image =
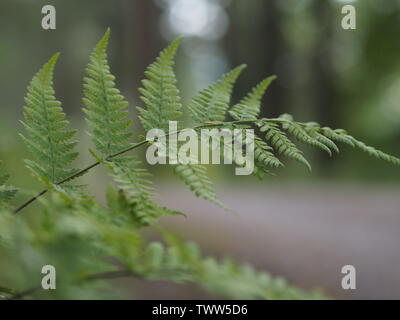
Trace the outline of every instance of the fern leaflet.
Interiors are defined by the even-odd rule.
[[[340,151],[338,147],[334,141],[327,136],[324,135],[319,132],[320,127],[316,127],[314,123],[307,123],[307,124],[304,128],[308,135],[317,141],[323,144],[331,150],[336,151],[334,152],[339,153]]]
[[[116,159],[107,162],[113,173],[113,178],[118,184],[119,190],[124,194],[119,196],[119,203],[129,208],[129,215],[127,219],[133,222],[136,227],[148,226],[156,221],[159,217],[169,215],[176,215],[181,213],[156,204],[152,199],[153,195],[153,189],[151,186],[151,181],[147,179],[150,175],[147,170],[138,168],[139,162],[131,158],[126,157]],[[112,207],[112,201],[109,202],[109,206]],[[109,200],[111,196],[109,192]],[[122,210],[121,212],[127,212]]]
[[[234,106],[232,108],[229,112],[233,119],[238,120],[254,120],[258,119],[260,113],[261,107],[261,100],[272,81],[276,79],[276,76],[270,76],[264,80],[258,85],[244,98],[240,102]]]
[[[264,123],[260,130],[265,133],[265,138],[270,141],[274,149],[277,153],[281,154],[286,157],[297,161],[307,166],[311,171],[311,166],[307,160],[304,157],[302,153],[295,145],[286,135],[284,132],[279,129],[279,125],[272,123]]]
[[[20,135],[36,160],[38,161],[26,160],[27,167],[31,170],[36,177],[45,182],[56,183],[63,180],[77,171],[65,168],[77,158],[78,152],[72,152],[77,142],[70,142],[76,132],[65,129],[69,124],[65,117],[61,107],[61,103],[54,98],[53,79],[53,71],[59,54],[55,54],[40,70],[31,81],[25,101],[24,113],[25,121],[22,122],[28,134],[27,136]]]
[[[229,113],[235,121],[248,120],[257,120],[261,110],[261,101],[265,93],[272,81],[276,79],[276,76],[270,76],[257,85],[251,92],[230,110]],[[254,135],[254,149],[255,165],[253,174],[262,180],[266,174],[271,174],[266,167],[271,167],[276,168],[283,165],[279,159],[275,157],[270,146],[258,136]]]
[[[221,79],[200,92],[197,96],[193,98],[188,108],[194,121],[200,123],[211,121],[224,121],[226,112],[228,110],[233,86],[237,78],[245,67],[245,65],[241,65],[230,72],[230,73],[223,75]],[[176,166],[175,171],[178,175],[190,188],[196,195],[223,207],[222,203],[217,198],[211,181],[207,174],[207,169],[201,165],[190,164],[188,165],[180,165]]]
[[[126,119],[128,112],[124,110],[128,104],[115,86],[115,77],[110,73],[110,69],[107,62],[107,55],[106,51],[110,33],[108,29],[103,37],[96,46],[90,57],[90,61],[86,69],[88,76],[84,78],[84,96],[83,101],[86,107],[84,110],[87,116],[87,121],[92,131],[91,136],[96,147],[103,155],[108,156],[121,151],[129,146],[129,140],[132,134],[125,130],[131,125],[131,121]]]
[[[175,55],[182,39],[178,37],[171,45],[161,52],[155,62],[148,67],[145,73],[147,79],[142,81],[143,87],[139,89],[142,101],[146,104],[146,109],[138,107],[140,121],[146,131],[154,128],[161,129],[168,133],[169,121],[176,121],[182,114],[181,110],[182,106],[180,100],[179,91],[176,85],[177,80],[173,68]]]
[[[213,184],[207,174],[207,169],[205,166],[197,164],[189,164],[185,165],[175,165],[175,172],[190,188],[195,194],[197,196],[216,204],[221,207],[224,207],[222,203],[218,200],[214,190]]]
[[[192,100],[188,107],[191,113],[193,120],[198,123],[202,123],[210,121],[224,121],[226,112],[229,108],[229,104],[234,83],[242,71],[247,66],[241,65],[234,69],[230,72],[222,76],[220,80],[212,84],[203,90],[195,97]]]
[[[285,114],[279,118],[288,120],[282,124],[282,128],[286,130],[299,141],[303,143],[320,149],[327,152],[331,156],[332,154],[331,149],[321,142],[321,137],[317,138],[315,132],[312,137],[301,125],[293,121],[292,120],[292,115]],[[312,133],[310,128],[309,132]]]
[[[355,147],[367,153],[367,154],[380,160],[383,160],[391,163],[395,165],[400,165],[400,159],[394,156],[388,154],[371,146],[366,145],[364,142],[358,140],[341,129],[338,129],[334,131],[339,134],[341,140],[342,139],[347,139],[344,141],[346,141],[350,140]]]
[[[284,165],[283,164],[272,152],[273,148],[260,138],[256,136],[254,138],[255,149],[254,152],[255,161],[256,160],[258,164],[262,165],[264,167],[268,167],[277,168]]]
[[[366,145],[364,142],[358,140],[352,136],[348,134],[345,130],[341,129],[333,129],[326,127],[320,128],[317,123],[308,123],[305,128],[308,130],[312,130],[319,135],[328,139],[331,141],[335,141],[346,144],[352,147],[355,147],[378,159],[386,161],[395,165],[400,165],[400,159],[394,156],[388,154],[371,146]],[[328,147],[328,140],[325,143]],[[322,140],[320,141],[324,143]]]
[[[369,146],[350,135],[344,129],[333,129],[326,127],[321,128],[318,123],[313,122],[303,123],[294,121],[291,115],[287,115],[285,114],[279,118],[284,120],[282,127],[294,136],[300,141],[307,144],[318,147],[323,150],[328,151],[330,155],[332,150],[339,153],[339,149],[334,141],[346,144],[352,147],[355,147],[367,153],[371,156],[391,163],[395,165],[400,165],[400,159],[377,149],[371,146]]]
[[[326,297],[316,292],[307,293],[299,289],[289,286],[284,279],[277,277],[273,277],[267,273],[263,272],[258,272],[249,265],[239,265],[231,259],[226,259],[221,262],[211,257],[202,258],[197,245],[191,242],[187,243],[178,242],[166,247],[162,244],[158,242],[152,242],[146,247],[141,265],[135,268],[135,272],[139,274],[144,274],[146,278],[155,279],[165,279],[178,282],[193,282],[197,283],[209,291],[224,297],[235,299],[319,299]]]
[[[347,136],[347,135],[343,130],[339,129],[332,129],[328,127],[323,127],[321,130],[322,134],[326,137],[334,141],[340,142],[341,143],[346,144],[352,147],[356,147],[355,146],[351,138]]]

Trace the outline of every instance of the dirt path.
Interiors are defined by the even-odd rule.
[[[182,235],[199,243],[209,253],[233,256],[240,260],[249,262],[261,269],[266,269],[275,274],[281,274],[297,285],[305,288],[314,287],[323,287],[328,294],[339,298],[400,299],[400,187],[364,187],[317,185],[299,185],[293,186],[279,185],[272,188],[246,188],[246,195],[241,194],[238,189],[230,189],[220,193],[225,204],[231,208],[235,208],[236,213],[225,212],[191,196],[189,192],[180,188],[168,188],[168,193],[164,192],[161,201],[171,207],[189,213],[187,220],[177,217],[164,219],[163,224],[178,231]],[[357,289],[352,291],[341,290],[341,267],[347,264],[355,265],[357,272]]]

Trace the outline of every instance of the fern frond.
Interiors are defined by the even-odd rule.
[[[265,167],[263,165],[256,162],[255,162],[253,171],[252,175],[256,177],[261,181],[263,181],[264,180],[266,176],[273,176],[274,174],[272,173]]]
[[[332,129],[328,127],[324,127],[320,129],[322,130],[321,131],[324,136],[334,141],[349,145],[349,146],[354,147],[356,147],[355,146],[351,138],[347,137],[347,135],[342,133],[345,132],[340,130],[341,129]]]
[[[264,167],[268,167],[277,168],[284,165],[283,164],[272,152],[273,148],[267,144],[267,143],[257,136],[254,136],[254,144],[255,146],[254,151],[254,155],[256,162]]]
[[[126,214],[126,210],[121,210],[120,214],[125,214],[126,218],[133,222],[135,226],[140,227],[147,226],[155,222],[160,216],[175,215],[181,214],[181,213],[156,204],[152,199],[154,195],[150,180],[148,179],[151,175],[146,169],[139,168],[140,162],[131,157],[125,157],[121,158],[117,158],[106,162],[112,171],[114,180],[118,185],[119,190],[124,194],[119,196],[119,203],[129,211],[128,217]],[[112,202],[109,198],[109,204],[112,209]]]
[[[255,134],[251,132],[242,131],[242,135],[246,138],[243,138],[248,141],[254,141],[253,145],[254,151],[254,169],[252,174],[262,180],[264,179],[266,175],[275,175],[269,171],[269,168],[277,168],[284,165],[272,152],[273,148]],[[235,156],[237,156],[236,152],[232,152],[233,156],[233,160],[236,164],[240,165],[240,163]],[[246,126],[235,126],[235,128],[239,128],[246,129]],[[224,146],[227,147],[232,148],[232,144]],[[234,138],[231,142],[235,143]]]
[[[287,120],[282,126],[295,136],[298,140],[311,145],[319,147],[325,151],[332,150],[339,152],[339,149],[334,141],[346,144],[352,147],[355,147],[378,159],[386,161],[396,165],[400,165],[400,159],[394,156],[388,154],[371,146],[369,146],[350,135],[344,129],[333,129],[326,127],[321,128],[318,123],[312,122],[302,124],[294,121],[290,118],[283,116]]]
[[[232,108],[229,112],[233,119],[238,120],[255,120],[259,118],[261,107],[261,101],[266,91],[272,82],[272,81],[276,79],[276,76],[270,76],[264,80],[259,84],[244,98],[240,102],[234,106]]]
[[[226,259],[221,262],[211,257],[202,257],[197,245],[191,242],[171,245],[167,247],[158,242],[153,242],[148,245],[145,250],[141,266],[134,271],[142,274],[151,279],[160,279],[178,282],[195,282],[210,292],[221,296],[234,299],[301,299],[324,298],[324,295],[313,292],[309,293],[293,287],[287,284],[285,280],[279,277],[275,277],[263,272],[258,272],[248,265],[239,265],[230,259]]]
[[[388,154],[371,146],[366,145],[364,142],[360,141],[353,137],[349,135],[346,135],[347,138],[351,139],[355,146],[365,152],[369,155],[378,159],[386,161],[391,163],[395,165],[400,165],[400,159],[394,156]]]
[[[8,180],[10,176],[7,174],[0,174],[0,208],[10,201],[15,195],[16,194],[18,190],[15,188],[11,186],[5,185]],[[0,160],[0,168],[2,164]]]
[[[224,121],[226,113],[229,107],[229,103],[231,99],[231,95],[234,83],[240,74],[246,66],[242,65],[234,69],[230,72],[222,76],[222,78],[201,91],[196,97],[194,97],[188,107],[191,113],[192,118],[195,122],[200,123],[211,121]]]
[[[246,66],[242,65],[234,69],[230,72],[222,76],[222,78],[201,91],[196,97],[194,97],[188,107],[195,122],[202,123],[212,121],[223,121],[229,106],[232,90],[237,78]],[[213,184],[207,174],[207,169],[201,165],[188,164],[190,165],[177,165],[174,170],[178,175],[190,188],[196,195],[216,204],[221,207],[225,206],[218,200],[214,190]]]
[[[189,186],[191,190],[195,193],[195,195],[211,202],[221,207],[224,207],[222,203],[218,199],[215,192],[213,184],[207,174],[207,169],[205,166],[198,164],[193,164],[181,165],[179,164],[175,166],[175,173],[183,180],[185,184]]]
[[[147,170],[139,167],[140,162],[131,157],[119,157],[121,158],[116,158],[111,161],[107,161],[106,164],[112,169],[114,181],[119,184],[119,188],[127,194],[129,198],[136,198],[145,197],[150,198],[153,193],[153,189],[151,186],[152,182],[148,179],[151,175]]]
[[[148,67],[145,73],[146,79],[142,81],[143,87],[139,89],[142,101],[146,104],[146,108],[137,107],[142,125],[146,131],[156,128],[168,132],[169,121],[176,121],[182,114],[181,110],[182,106],[180,100],[179,91],[176,85],[177,81],[173,68],[174,64],[174,58],[177,50],[183,38],[178,38],[168,47],[162,51],[156,61]]]
[[[126,119],[129,113],[125,110],[128,104],[115,86],[115,78],[110,72],[110,68],[107,61],[107,55],[106,51],[110,34],[110,29],[105,34],[95,47],[90,57],[90,61],[86,69],[88,75],[84,79],[84,96],[83,101],[86,107],[84,110],[87,116],[87,121],[91,129],[91,137],[96,147],[103,155],[108,156],[119,152],[129,146],[129,140],[132,134],[126,130],[131,126],[131,121]]]
[[[287,137],[285,133],[279,129],[279,125],[272,123],[264,123],[260,129],[265,135],[266,140],[269,140],[272,146],[277,153],[281,154],[286,157],[297,161],[307,166],[311,171],[311,166],[305,158],[302,153],[291,140]]]
[[[110,33],[108,29],[106,33],[96,46],[91,55],[89,64],[87,68],[88,77],[85,78],[84,90],[85,96],[84,101],[86,108],[87,120],[92,130],[91,136],[97,149],[107,157],[128,148],[131,135],[127,130],[132,122],[126,119],[128,112],[124,110],[127,106],[127,102],[115,86],[115,78],[110,72],[106,51]],[[177,214],[177,212],[158,205],[151,200],[153,192],[149,178],[150,174],[146,170],[139,167],[140,162],[130,157],[118,157],[120,158],[107,159],[103,162],[111,169],[114,180],[122,192],[125,200],[129,213],[128,218],[138,227],[150,224],[163,215]]]
[[[259,117],[261,109],[261,101],[266,91],[276,76],[270,76],[257,85],[252,91],[229,111],[229,113],[233,119],[237,121],[246,120],[255,120]],[[253,174],[261,180],[267,175],[271,175],[267,168],[268,167],[276,168],[283,165],[281,161],[270,151],[274,150],[265,142],[254,134],[254,149],[255,165]]]
[[[340,151],[338,147],[334,141],[328,137],[324,135],[319,132],[320,128],[312,123],[307,123],[307,124],[304,128],[308,135],[317,141],[323,144],[330,149],[336,152],[337,153],[341,152]]]
[[[400,165],[400,159],[394,156],[388,154],[371,146],[366,145],[364,142],[358,140],[352,136],[348,134],[345,130],[341,129],[332,129],[328,127],[324,127],[319,129],[321,134],[322,135],[332,140],[346,144],[352,147],[355,147],[378,159],[386,161],[395,165]],[[316,127],[314,124],[314,128]]]
[[[331,156],[332,154],[331,149],[321,142],[321,137],[316,138],[316,133],[312,136],[298,123],[293,120],[291,115],[285,114],[279,117],[286,120],[288,120],[282,124],[282,128],[284,129],[298,140],[298,141],[311,146],[316,147],[326,152]]]
[[[71,141],[76,132],[65,129],[69,124],[62,110],[60,102],[55,99],[53,85],[53,71],[59,54],[55,54],[40,70],[31,81],[25,101],[24,113],[25,121],[22,122],[28,135],[26,136],[20,135],[37,161],[27,160],[26,162],[27,166],[39,180],[50,182],[54,184],[72,175],[77,170],[65,168],[77,157],[78,153],[73,151],[76,145],[76,142]]]

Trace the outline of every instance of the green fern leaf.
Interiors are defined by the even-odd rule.
[[[135,268],[136,273],[142,274],[147,278],[168,280],[178,282],[193,282],[198,284],[210,292],[225,297],[236,299],[317,299],[325,298],[322,294],[311,292],[306,292],[291,286],[283,279],[279,277],[275,277],[263,272],[258,272],[247,264],[241,265],[236,263],[231,259],[226,259],[219,261],[211,257],[202,257],[198,246],[193,242],[185,243],[176,240],[167,247],[158,242],[152,242],[145,248],[142,261]]]
[[[233,119],[237,121],[246,120],[256,120],[259,116],[261,108],[261,100],[272,81],[276,79],[276,76],[270,76],[257,85],[251,92],[229,111],[229,113]],[[256,136],[254,136],[254,149],[255,165],[253,174],[261,180],[267,175],[272,175],[267,169],[267,167],[271,167],[276,168],[283,165],[279,159],[275,157],[272,152],[272,148],[266,144],[263,140]]]
[[[334,130],[328,127],[323,127],[321,130],[322,134],[332,140],[340,142],[357,148],[378,159],[386,161],[395,165],[400,165],[400,159],[394,156],[388,154],[371,146],[366,145],[364,142],[358,140],[352,136],[348,134],[345,130],[341,129],[336,129]]]
[[[223,75],[221,79],[200,92],[197,96],[193,98],[189,106],[189,107],[193,120],[200,123],[211,121],[223,121],[228,108],[234,83],[242,71],[247,66],[241,65],[227,74]],[[204,166],[191,164],[189,165],[178,165],[175,167],[175,171],[178,175],[190,188],[197,196],[214,203],[221,207],[224,207],[222,203],[218,200],[214,190],[213,184],[207,174],[207,170]]]
[[[86,69],[88,76],[84,78],[84,96],[83,101],[86,107],[84,110],[87,116],[87,121],[91,129],[91,137],[96,147],[103,155],[108,156],[119,152],[129,147],[129,140],[132,134],[126,131],[131,124],[131,120],[125,120],[129,113],[125,110],[128,104],[115,86],[115,77],[110,73],[110,69],[107,60],[107,53],[106,53],[110,32],[108,29],[104,36],[97,44],[90,57],[90,61]]]
[[[257,136],[254,136],[254,146],[255,144],[254,152],[254,156],[256,161],[264,167],[268,167],[277,168],[284,165],[283,164],[277,157],[276,159],[275,155],[271,152],[273,148],[267,144],[267,143]]]
[[[115,78],[111,73],[108,65],[106,51],[110,33],[108,29],[106,33],[96,46],[91,55],[89,64],[87,68],[88,77],[85,78],[85,96],[84,101],[86,108],[87,120],[92,130],[91,136],[97,149],[106,157],[105,163],[111,169],[114,180],[118,185],[124,196],[119,198],[120,205],[124,198],[125,204],[129,209],[130,214],[127,218],[134,222],[137,227],[152,224],[159,216],[177,214],[177,212],[160,206],[152,201],[153,191],[147,170],[139,168],[139,162],[130,157],[107,158],[130,147],[129,140],[132,134],[126,131],[131,125],[131,121],[126,120],[128,113],[124,110],[127,106],[127,102],[115,86]]]
[[[144,226],[148,226],[153,224],[157,222],[160,217],[167,216],[174,216],[178,215],[185,216],[185,214],[179,211],[170,209],[164,206],[159,205],[151,200],[147,198],[136,202],[136,207],[133,208],[133,213],[139,223],[140,227]]]
[[[194,97],[188,107],[191,113],[193,120],[198,123],[202,123],[210,121],[224,121],[226,112],[229,108],[229,104],[234,83],[242,71],[247,66],[241,65],[230,72],[222,76],[220,80],[212,84],[208,87],[200,92],[196,97]]]
[[[269,140],[273,147],[275,151],[290,159],[295,160],[307,166],[311,171],[311,166],[307,160],[304,157],[302,153],[295,145],[285,134],[284,132],[280,130],[278,125],[274,123],[264,123],[260,130],[265,133],[266,140]]]
[[[146,247],[144,256],[146,272],[150,273],[151,272],[160,272],[160,270],[162,270],[165,251],[163,244],[159,242],[152,242]]]
[[[222,203],[218,200],[214,190],[213,184],[207,174],[207,170],[205,166],[197,164],[189,164],[185,165],[175,165],[175,172],[190,188],[195,194],[197,196],[216,204],[221,207],[224,207]]]
[[[343,134],[344,131],[339,130],[341,129],[335,129],[335,130],[328,127],[323,127],[321,130],[322,134],[326,137],[334,141],[340,142],[341,143],[346,144],[352,147],[356,147],[355,146],[351,138],[350,138],[345,134]]]
[[[307,123],[304,129],[310,137],[321,143],[326,146],[330,149],[338,153],[340,152],[339,148],[338,147],[333,140],[319,132],[321,130],[319,126],[318,126],[314,123]]]
[[[264,80],[258,85],[243,99],[239,103],[232,107],[232,108],[229,112],[233,119],[238,120],[254,120],[258,119],[260,113],[261,107],[261,100],[272,81],[276,79],[276,76],[270,76]]]
[[[115,181],[119,184],[119,188],[125,192],[132,199],[136,198],[145,197],[149,198],[153,194],[153,189],[151,186],[151,182],[148,178],[152,175],[145,169],[139,168],[140,162],[131,157],[121,157],[113,159],[112,161],[107,161],[106,164],[112,169],[114,181]]]
[[[383,152],[371,146],[366,145],[364,142],[358,140],[351,136],[347,135],[347,138],[350,138],[356,147],[367,153],[369,155],[378,159],[386,161],[391,163],[395,165],[400,165],[400,159],[398,158]]]
[[[248,132],[243,134],[248,135],[249,133],[252,137],[250,141],[254,140],[254,166],[253,175],[262,180],[268,175],[273,176],[274,174],[269,171],[268,168],[277,168],[284,165],[272,152],[273,148],[260,138],[253,133]],[[234,160],[238,165],[238,163],[234,156]]]
[[[65,129],[69,124],[62,110],[60,102],[55,99],[53,86],[53,71],[59,54],[55,54],[40,70],[31,81],[25,101],[24,113],[25,121],[22,122],[28,134],[27,136],[20,135],[37,161],[27,160],[26,162],[27,166],[40,180],[54,184],[76,173],[76,170],[65,168],[77,158],[78,153],[73,151],[77,142],[70,142],[76,132]]]
[[[268,176],[274,175],[271,172],[260,164],[256,162],[255,162],[253,171],[252,175],[256,177],[261,181],[263,181],[267,175]]]
[[[177,80],[173,69],[174,63],[174,57],[182,39],[178,37],[171,45],[161,52],[155,62],[148,67],[145,73],[147,78],[142,81],[143,87],[139,89],[142,101],[146,104],[146,109],[137,106],[139,117],[143,127],[147,131],[154,128],[161,129],[168,133],[169,121],[176,121],[182,114],[181,110],[182,106],[180,100],[179,91],[176,85]]]
[[[293,121],[291,115],[285,114],[284,115],[279,118],[281,118],[287,120],[287,121],[282,124],[282,128],[284,129],[298,140],[298,141],[311,146],[316,147],[322,150],[327,152],[331,157],[332,153],[329,147],[327,147],[324,143],[320,142],[321,138],[315,138],[316,134],[314,134],[314,136],[309,135],[307,131],[298,123]]]
[[[123,199],[121,199],[129,209],[129,215],[127,218],[134,222],[136,227],[140,227],[147,226],[156,222],[159,217],[170,215],[178,215],[183,213],[166,208],[155,203],[152,199],[154,195],[151,185],[151,181],[147,178],[152,175],[146,170],[139,167],[140,162],[131,157],[121,157],[106,162],[113,172],[113,177],[119,188],[123,193]],[[109,204],[112,209],[113,206],[111,200]],[[124,209],[120,212],[124,213]]]

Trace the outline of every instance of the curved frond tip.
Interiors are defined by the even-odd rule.
[[[109,28],[105,34],[95,47],[90,57],[89,63],[86,69],[87,75],[84,79],[84,96],[83,101],[86,107],[84,110],[87,116],[87,121],[91,129],[91,134],[92,140],[98,150],[105,156],[109,156],[129,147],[129,143],[132,133],[127,130],[131,125],[131,121],[127,119],[129,113],[125,110],[128,104],[115,85],[115,77],[111,74],[107,59],[107,47],[110,34]]]
[[[201,91],[196,97],[194,97],[188,107],[190,111],[193,120],[198,123],[202,123],[212,121],[225,121],[226,113],[228,109],[234,84],[241,73],[246,67],[246,65],[240,65],[228,73],[223,75],[219,80]]]
[[[183,38],[178,38],[162,51],[154,63],[149,66],[145,72],[146,78],[142,81],[143,87],[138,90],[141,94],[141,100],[145,103],[145,108],[137,107],[139,114],[139,118],[145,130],[147,131],[154,128],[161,129],[167,132],[168,130],[169,121],[175,121],[179,119],[182,114],[182,106],[179,91],[176,84],[177,82],[176,76],[173,68],[174,64],[174,58],[177,50]]]
[[[30,83],[25,101],[24,114],[25,119],[22,123],[26,129],[27,135],[20,135],[36,160],[26,160],[27,166],[33,173],[36,177],[45,182],[56,183],[68,177],[77,171],[74,169],[69,169],[68,165],[72,163],[79,154],[73,151],[77,142],[71,141],[77,131],[67,129],[69,123],[66,119],[60,103],[55,97],[55,92],[53,88],[53,74],[55,66],[60,53],[55,53],[50,59],[39,71],[34,77]]]
[[[238,120],[255,120],[259,117],[261,110],[261,101],[271,83],[278,77],[274,75],[265,79],[255,87],[254,87],[252,91],[237,104],[234,106],[232,108],[229,112],[233,119]]]

